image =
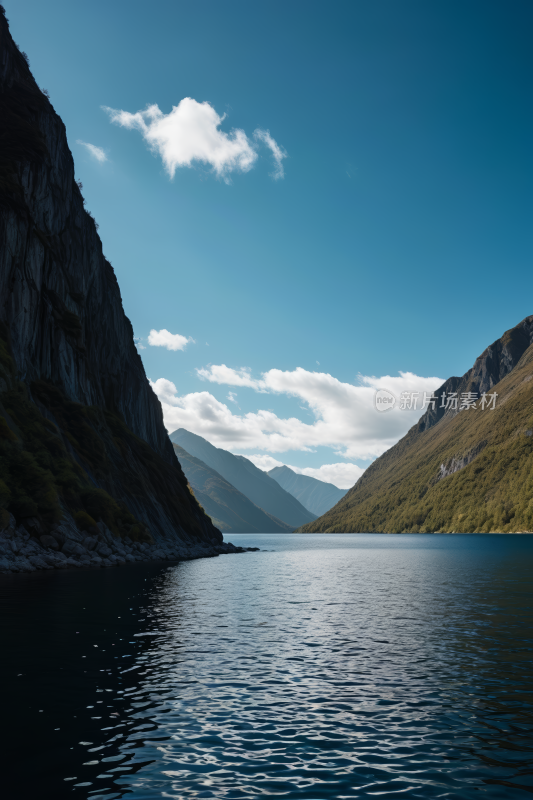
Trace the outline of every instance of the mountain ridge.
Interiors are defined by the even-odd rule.
[[[310,522],[317,517],[310,512],[295,498],[287,492],[272,478],[243,456],[236,456],[228,451],[215,447],[202,437],[181,428],[170,433],[170,440],[184,448],[188,453],[204,462],[248,498],[254,504],[292,528],[302,525],[302,521]]]
[[[267,474],[279,483],[287,491],[299,500],[305,508],[318,516],[322,515],[339,502],[348,490],[343,490],[331,483],[294,472],[290,467],[285,465],[269,470]]]
[[[440,400],[445,392],[482,391],[495,391],[498,395],[495,410],[468,409],[456,412],[453,408],[437,416],[428,410],[400,441],[372,463],[336,507],[311,524],[301,527],[298,531],[317,532],[512,532],[533,530],[533,350],[533,316],[528,316],[485,350],[463,377],[448,379],[435,394]]]
[[[459,411],[451,406],[447,408],[442,404],[442,396],[455,392],[459,397],[462,393],[471,392],[479,394],[488,392],[508,374],[512,371],[528,348],[533,342],[533,315],[525,318],[513,328],[505,331],[503,335],[486,348],[476,360],[473,366],[461,377],[450,377],[435,393],[439,402],[435,403],[435,408],[429,406],[418,422],[417,429],[421,432],[428,429],[445,417],[455,416]]]
[[[253,503],[213,469],[200,460],[192,456],[180,446],[174,443],[174,448],[187,479],[198,501],[219,529],[225,533],[292,533],[294,529],[266,512]]]

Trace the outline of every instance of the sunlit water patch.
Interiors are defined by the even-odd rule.
[[[260,545],[262,551],[166,566],[139,563],[123,569],[2,576],[2,664],[5,797],[154,798],[357,798],[361,797],[488,798],[526,797],[533,793],[533,629],[532,598],[533,536],[232,536],[235,544]]]

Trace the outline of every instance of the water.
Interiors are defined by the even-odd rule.
[[[0,677],[2,689],[2,798],[75,798],[310,798],[525,798],[533,794],[532,536],[232,535],[235,544],[261,546],[261,552],[167,565],[138,564],[115,570],[40,573],[0,577]]]

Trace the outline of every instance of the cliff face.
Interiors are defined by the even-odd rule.
[[[338,504],[315,522],[299,530],[311,532],[516,532],[533,530],[533,317],[529,316],[486,349],[463,378],[450,378],[435,394],[441,397],[443,392],[495,392],[498,396],[494,409],[441,409],[437,402],[435,411],[426,412],[417,424],[397,443],[372,464]]]
[[[34,80],[26,60],[12,40],[4,14],[0,12],[0,411],[4,423],[0,464],[6,490],[0,493],[0,507],[20,519],[33,518],[41,528],[57,522],[62,509],[104,519],[90,490],[98,488],[108,495],[107,518],[116,535],[124,535],[133,528],[147,539],[221,540],[221,536],[191,495],[163,424],[161,407],[148,382],[133,340],[132,324],[124,314],[119,287],[112,267],[104,256],[95,221],[85,209],[83,197],[74,177],[74,165],[63,123]],[[48,489],[25,486],[17,466],[21,451],[34,461],[36,469],[44,470]]]
[[[74,178],[74,162],[68,147],[64,125],[36,84],[24,59],[12,42],[4,20],[0,18],[0,114],[3,120],[1,146],[3,188],[2,201],[0,268],[0,317],[10,328],[12,350],[21,379],[28,383],[38,378],[60,384],[69,398],[84,404],[113,408],[122,415],[128,427],[147,442],[166,461],[173,464],[173,450],[163,425],[161,406],[149,385],[133,341],[132,327],[123,310],[119,287],[113,269],[104,256],[94,220],[85,210],[83,198]]]
[[[533,342],[533,316],[528,316],[515,327],[505,332],[503,336],[490,345],[476,360],[473,366],[462,378],[454,377],[449,378],[434,394],[439,398],[435,405],[435,409],[429,408],[419,421],[417,427],[418,432],[427,430],[436,424],[444,417],[454,417],[459,411],[452,407],[446,408],[441,399],[443,394],[448,395],[454,391],[459,398],[462,393],[469,392],[477,393],[480,397],[483,392],[487,393],[514,369],[527,349]]]

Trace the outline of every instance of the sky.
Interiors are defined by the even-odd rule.
[[[531,0],[448,0],[444,4],[415,0],[367,0],[330,2],[130,1],[4,0],[13,38],[29,57],[34,76],[62,117],[87,205],[99,223],[104,252],[115,269],[146,372],[162,402],[167,428],[185,427],[267,469],[280,463],[348,489],[368,464],[398,440],[420,416],[422,399],[451,375],[462,375],[490,343],[532,312],[533,50],[530,45],[533,11]],[[377,389],[419,393],[417,408],[377,412],[374,397]]]

